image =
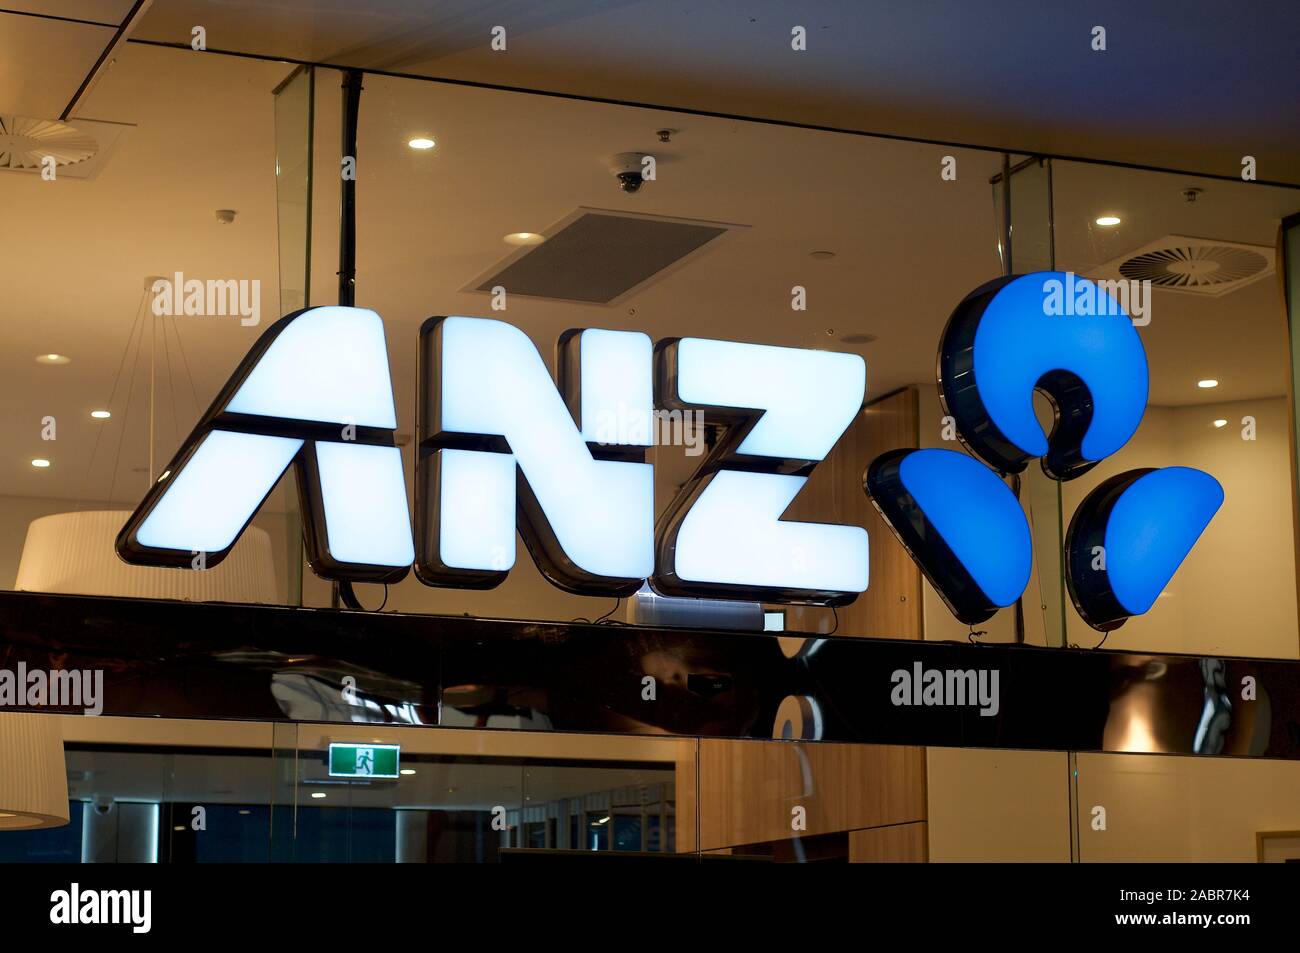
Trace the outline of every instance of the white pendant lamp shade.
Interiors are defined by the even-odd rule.
[[[25,591],[167,599],[259,603],[277,603],[276,579],[270,535],[259,527],[249,526],[227,557],[215,568],[200,570],[131,566],[118,558],[114,546],[116,536],[131,514],[127,511],[83,511],[56,514],[35,519],[29,525],[14,588]]]
[[[62,736],[61,720],[57,715],[19,712],[0,712],[0,840],[4,831],[62,826],[69,822],[69,808]]]

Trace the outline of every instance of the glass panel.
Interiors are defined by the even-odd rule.
[[[269,789],[269,858],[275,862],[291,862],[294,858],[297,830],[298,794],[298,725],[294,723],[275,723],[270,726],[272,767]]]
[[[523,859],[518,851],[694,852],[697,848],[694,823],[696,742],[692,739],[640,738],[397,727],[49,716],[65,725],[70,823],[57,828],[0,832],[0,862],[320,862],[481,863]],[[399,747],[389,763],[375,746]],[[689,806],[689,821],[678,825],[678,805]]]
[[[311,262],[312,170],[313,163],[315,70],[311,67],[299,67],[274,92],[275,99],[277,216],[280,271],[280,308],[282,315],[307,307]]]
[[[1051,159],[1031,158],[1016,163],[1011,170],[1011,204],[1013,271],[1018,274],[1054,270],[1055,257],[1052,230],[1052,186]]]
[[[168,863],[266,862],[271,839],[271,806],[266,802],[273,768],[269,750],[273,726],[248,723],[176,721],[157,719],[40,715],[61,721],[64,737],[64,764],[68,778],[69,824],[43,830],[0,832],[0,862]]]
[[[281,294],[278,265],[282,225],[286,266],[302,289],[305,247],[290,253],[288,243],[303,240],[287,213],[292,196],[276,193],[275,161],[292,162],[291,152],[271,131],[298,108],[271,95],[289,71],[283,64],[220,56],[197,58],[175,50],[128,44],[115,52],[115,63],[89,95],[82,112],[114,121],[93,124],[101,148],[83,182],[71,166],[52,184],[26,172],[4,171],[5,218],[29,237],[6,260],[14,279],[7,298],[4,344],[10,358],[0,395],[12,423],[3,440],[11,471],[0,501],[0,586],[40,591],[281,604],[298,600],[290,568],[298,562],[292,486],[276,488],[222,566],[195,573],[127,566],[113,552],[116,535],[245,354],[277,315]],[[303,188],[302,170],[285,168],[297,177],[296,192]]]
[[[365,174],[358,184],[358,302],[384,315],[408,493],[412,493],[418,328],[431,313],[504,317],[525,332],[556,375],[555,344],[566,329],[587,325],[645,332],[658,341],[688,334],[857,353],[867,359],[866,406],[790,507],[786,519],[866,527],[870,537],[873,586],[844,608],[769,605],[790,632],[940,639],[972,637],[971,628],[956,622],[860,491],[864,464],[898,446],[958,448],[933,386],[935,348],[947,317],[972,288],[1000,273],[1001,190],[983,191],[1002,166],[1000,155],[372,75],[362,97],[360,135]],[[7,211],[35,229],[27,250],[60,241],[67,262],[109,262],[115,291],[77,298],[104,276],[68,283],[41,278],[42,261],[19,258],[15,308],[42,318],[13,326],[12,353],[33,355],[29,370],[11,379],[16,419],[44,420],[53,387],[61,396],[56,440],[13,437],[11,452],[52,466],[27,467],[4,502],[0,565],[18,587],[43,590],[331,606],[332,586],[302,570],[296,496],[282,479],[223,569],[190,575],[124,567],[112,554],[112,536],[268,323],[223,315],[154,315],[153,272],[251,283],[282,308],[331,299],[332,269],[309,270],[336,242],[338,96],[315,97],[312,71],[215,55],[200,62],[176,50],[131,46],[92,94],[94,113],[133,117],[106,160],[114,172],[61,212],[56,236],[39,189],[17,188]],[[1084,495],[1110,474],[1140,466],[1196,465],[1224,483],[1228,501],[1154,610],[1112,635],[1122,647],[1296,656],[1294,523],[1275,516],[1291,509],[1287,343],[1271,274],[1275,221],[1294,210],[1290,190],[1012,156],[1010,261],[1017,272],[1051,265],[1104,277],[1167,238],[1200,250],[1156,285],[1140,330],[1151,364],[1151,406],[1139,435],[1118,455],[1061,488],[1030,466],[1018,486],[1035,537],[1036,569],[1024,599],[978,627],[988,640],[1091,645],[1102,639],[1065,607],[1060,538]],[[363,604],[394,611],[555,620],[645,621],[646,601],[579,596],[550,584],[516,538],[513,569],[495,589],[430,588],[411,575],[387,592],[362,592]],[[524,264],[553,238],[591,215],[629,231],[626,255],[591,272],[562,257],[531,274]],[[658,517],[690,482],[718,429],[672,430],[652,448]],[[634,147],[656,159],[655,177],[633,192],[620,190],[616,157]],[[705,244],[673,249],[643,237],[651,225],[708,232]],[[70,392],[34,357],[67,351],[80,369]],[[180,96],[211,103],[216,123],[172,107]],[[87,566],[60,575],[52,552],[88,552]],[[245,145],[215,163],[214,127]],[[142,233],[125,242],[96,225],[107,219]],[[35,518],[68,517],[46,533],[26,534]],[[747,628],[765,625],[762,606],[752,606]],[[340,73],[321,69],[322,89],[332,89]],[[1250,637],[1221,636],[1245,621]],[[785,171],[795,164],[808,172],[796,183]],[[40,289],[69,288],[63,301]],[[176,222],[160,210],[187,209]]]
[[[1035,554],[1034,571],[1021,604],[1025,622],[1025,641],[1031,644],[1040,644],[1059,647],[1065,644],[1065,609],[1066,591],[1063,581],[1063,554],[1064,532],[1061,487],[1060,483],[1046,476],[1038,465],[1031,465],[1021,476],[1019,481],[1020,499],[1030,524]],[[1040,396],[1035,404],[1046,403]]]
[[[1060,484],[1046,475],[1038,465],[1030,465],[1017,480],[1018,493],[1031,527],[1035,556],[1034,572],[1028,589],[1020,604],[1024,641],[1034,644],[1065,645],[1065,588],[1062,583],[1064,530]],[[1016,274],[1055,270],[1051,160],[1031,158],[1015,163],[1010,172],[1013,270]],[[1042,393],[1034,395],[1039,420],[1047,430],[1051,428],[1052,410]]]
[[[1100,279],[1151,281],[1127,292],[1141,295],[1141,308],[1131,307],[1149,364],[1149,407],[1135,436],[1120,451],[1063,488],[1067,521],[1088,493],[1109,477],[1132,469],[1179,465],[1209,472],[1225,490],[1223,505],[1148,613],[1130,619],[1104,640],[1107,647],[1203,654],[1296,658],[1298,653],[1292,461],[1287,401],[1289,345],[1275,265],[1276,222],[1296,207],[1295,191],[1246,183],[1200,179],[1058,161],[1053,166],[1057,261],[1060,268]],[[1070,642],[1086,646],[1104,641],[1073,611],[1067,614]]]
[[[677,829],[676,811],[679,800],[694,801],[693,771],[678,771],[683,763],[693,766],[695,741],[682,740],[426,729],[380,725],[358,726],[304,724],[299,726],[295,796],[299,805],[294,860],[330,862],[481,863],[524,859],[517,852],[571,850],[661,853],[694,850],[694,841]],[[383,778],[371,773],[379,763],[367,760],[376,745],[399,745],[398,778]]]
[[[1280,232],[1280,246],[1285,264],[1283,279],[1290,346],[1290,380],[1291,414],[1293,428],[1292,447],[1292,459],[1293,475],[1300,460],[1300,403],[1300,347],[1300,334],[1296,333],[1300,325],[1300,213],[1284,219]],[[1300,500],[1292,500],[1300,508]],[[1300,520],[1299,510],[1296,519]]]
[[[280,314],[287,314],[308,307],[311,276],[311,257],[315,99],[315,69],[306,65],[297,69],[274,91],[275,102],[276,154],[275,162],[280,288]],[[289,604],[301,604],[301,578],[303,570],[301,518],[296,510],[289,510],[285,518],[286,593]]]
[[[933,381],[937,342],[947,317],[967,292],[1001,271],[991,235],[986,183],[1001,161],[991,154],[604,105],[368,75],[359,115],[364,175],[358,182],[358,301],[384,315],[397,395],[399,441],[414,433],[416,338],[430,314],[474,315],[508,321],[525,332],[553,373],[557,340],[567,328],[588,327],[643,331],[656,341],[686,335],[858,353],[867,359],[867,412],[856,421],[789,510],[791,519],[865,526],[870,534],[873,588],[843,609],[791,606],[783,620],[786,630],[918,639],[924,630],[921,587],[912,564],[861,490],[862,470],[873,457],[895,447],[947,445]],[[550,585],[517,539],[509,576],[489,590],[430,588],[411,577],[389,588],[387,607],[398,611],[532,619],[629,621],[637,617],[625,600],[575,595]],[[619,233],[603,244],[627,249],[618,267],[560,259],[533,274],[518,263],[566,246],[556,236],[597,212]],[[705,434],[677,429],[651,448],[660,516],[699,467]],[[635,230],[686,223],[723,230],[702,247],[670,253]],[[620,190],[613,157],[634,148],[656,157],[656,176],[633,193]],[[308,578],[303,585],[306,604],[329,605],[330,587]],[[946,156],[956,163],[956,180],[941,177]],[[616,289],[598,283],[621,272],[625,283]],[[418,137],[433,140],[434,148],[414,149],[408,143]],[[548,241],[518,246],[524,232]],[[763,628],[762,613],[754,611],[752,628]],[[413,446],[404,463],[414,469]]]
[[[985,626],[985,637],[998,641],[1012,641],[1059,646],[1064,644],[1063,530],[1059,484],[1045,475],[1038,466],[1032,465],[1009,482],[1021,503],[1031,530],[1034,553],[1032,576],[1023,597],[1003,619],[995,619],[991,629]],[[1054,268],[1050,159],[1007,157],[1003,169],[991,178],[995,222],[998,226],[998,247],[1005,273],[1022,274]],[[1035,407],[1041,426],[1050,431],[1053,409],[1042,394],[1034,395]],[[1010,185],[1009,195],[1003,186],[1004,174]]]

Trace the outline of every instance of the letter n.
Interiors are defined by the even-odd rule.
[[[428,319],[421,330],[416,479],[416,574],[426,585],[489,589],[503,581],[514,563],[516,523],[536,563],[550,582],[573,593],[626,595],[637,590],[654,569],[653,467],[641,461],[651,436],[653,347],[646,334],[595,329],[569,332],[559,342],[559,391],[537,349],[525,333],[504,321],[471,317],[441,317]],[[602,423],[630,418],[638,422],[625,434],[608,434]]]
[[[206,553],[206,568],[215,567],[226,557],[291,463],[295,463],[307,554],[313,570],[326,579],[395,583],[405,576],[414,557],[400,449],[393,444],[396,419],[382,318],[371,310],[331,306],[298,311],[279,320],[262,335],[118,535],[117,552],[127,563],[190,567],[194,552]],[[344,431],[355,432],[355,440],[344,440]]]

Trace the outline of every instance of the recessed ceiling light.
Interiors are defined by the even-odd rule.
[[[1228,422],[1226,419],[1219,418],[1213,421],[1214,428],[1222,428],[1226,426]]]
[[[309,796],[313,799],[323,799],[327,797],[326,792],[312,792]]]
[[[1217,379],[1202,379],[1197,382],[1197,387],[1203,389],[1208,389],[1217,387],[1219,383]]]
[[[237,812],[241,815],[250,815],[251,811],[247,809],[242,809]]]
[[[408,769],[401,769],[400,772],[401,775],[415,775],[416,773],[415,769],[406,768]]]
[[[507,243],[512,245],[523,246],[537,245],[542,243],[546,240],[545,236],[538,233],[530,232],[518,232],[505,235],[503,240]]]
[[[429,150],[434,148],[436,144],[432,138],[426,137],[415,137],[408,140],[408,146],[413,149],[418,150]]]
[[[38,363],[49,365],[66,365],[72,360],[67,356],[55,353],[40,354],[35,358]]]
[[[1112,227],[1121,223],[1121,218],[1114,215],[1105,215],[1097,218],[1095,221],[1098,226],[1107,227]]]
[[[51,466],[51,462],[47,459],[41,458],[31,459],[31,466],[40,469],[48,468]]]
[[[90,416],[95,419],[107,419],[111,418],[111,411],[99,409],[91,411]]]

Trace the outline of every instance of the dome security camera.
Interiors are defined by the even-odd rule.
[[[643,175],[645,154],[637,152],[627,152],[614,155],[610,165],[611,172],[615,176],[620,190],[630,194],[636,193],[641,187],[645,180]]]

